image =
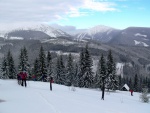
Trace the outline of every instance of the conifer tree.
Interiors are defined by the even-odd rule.
[[[46,61],[46,58],[43,47],[41,46],[39,54],[39,64],[38,62],[39,68],[38,75],[40,76],[39,80],[45,81],[45,78],[47,74],[47,69],[45,61]]]
[[[103,72],[106,72],[106,68],[105,60],[103,54],[102,55],[99,60],[97,68],[96,76],[95,77],[95,81],[96,87],[102,89],[102,84],[103,86],[102,79],[103,75],[101,74],[104,68],[105,68],[105,71]],[[105,74],[105,79],[106,77],[106,73]]]
[[[130,77],[129,82],[129,84],[128,84],[131,90],[132,88],[133,90],[133,81]]]
[[[52,71],[52,59],[51,54],[48,50],[47,57],[47,74],[50,78],[51,77],[53,72]]]
[[[123,84],[122,83],[122,79],[120,74],[119,79],[119,90],[120,90]]]
[[[66,78],[65,76],[66,80],[66,85],[69,86],[73,85],[73,78],[74,80],[73,76],[74,78],[74,74],[73,61],[71,53],[70,55],[69,53],[68,57],[66,71]]]
[[[118,76],[116,74],[116,68],[113,58],[111,50],[109,50],[109,53],[107,59],[107,88],[109,89],[116,90],[118,87]]]
[[[64,85],[66,81],[65,80],[65,67],[63,61],[62,55],[61,55],[57,57],[56,68],[56,72],[55,79],[56,83],[61,84],[63,84]]]
[[[136,74],[134,78],[134,90],[135,92],[139,91],[139,85],[138,87],[139,83],[139,80],[137,74]]]
[[[22,48],[21,48],[19,57],[19,61],[18,70],[22,72],[23,71],[24,71],[28,72],[29,70],[29,64],[28,59],[28,55],[26,47]]]
[[[88,45],[86,45],[84,53],[84,62],[85,66],[84,64],[85,68],[84,66],[85,71],[83,76],[84,80],[84,87],[87,87],[88,88],[89,86],[90,88],[93,82],[93,74],[92,69],[93,63],[88,47]]]
[[[82,49],[80,53],[79,64],[79,68],[78,79],[79,79],[78,83],[79,87],[83,87],[84,85],[84,80],[83,76],[85,71],[85,61],[84,50]]]
[[[1,76],[2,79],[8,79],[9,78],[9,74],[8,71],[9,73],[8,68],[7,61],[5,57],[4,57],[1,68],[2,75]]]
[[[106,71],[106,67],[105,60],[103,54],[102,55],[99,62],[100,64],[99,69],[98,73],[99,71],[98,75],[99,73],[99,83],[100,87],[102,90],[102,100],[104,100],[105,84],[106,82],[106,76],[107,78]]]
[[[75,63],[74,72],[73,85],[77,87],[79,87],[79,80],[80,82],[79,75],[79,68],[78,63]]]
[[[13,79],[16,78],[16,71],[13,58],[11,53],[9,49],[7,56],[7,62],[8,70],[8,74],[9,78]]]
[[[39,62],[37,58],[36,58],[34,62],[33,73],[36,77],[37,78],[38,77],[39,78],[38,72],[39,68]]]

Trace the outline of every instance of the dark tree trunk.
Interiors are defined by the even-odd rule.
[[[102,87],[102,98],[100,99],[104,100],[104,94],[105,90],[104,79],[102,79],[103,84]]]
[[[52,83],[50,81],[50,89],[52,92]]]

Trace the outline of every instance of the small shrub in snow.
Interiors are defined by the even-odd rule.
[[[143,91],[141,95],[140,96],[141,101],[145,103],[148,103],[149,101],[150,96],[149,98],[147,95],[148,95],[148,88],[143,88]]]

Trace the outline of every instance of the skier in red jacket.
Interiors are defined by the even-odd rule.
[[[131,92],[131,96],[133,96],[133,90],[132,89],[128,90]]]
[[[22,84],[20,85],[24,86],[25,83],[25,88],[27,86],[26,82],[27,74],[24,70],[23,72],[21,72]]]

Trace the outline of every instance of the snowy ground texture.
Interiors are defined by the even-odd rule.
[[[105,94],[105,101],[101,100],[101,91],[92,89],[76,88],[76,91],[71,91],[68,87],[60,85],[54,84],[53,85],[53,91],[49,91],[49,83],[38,82],[28,81],[27,84],[28,85],[26,88],[18,85],[16,80],[0,80],[0,113],[150,113],[150,103],[141,103],[139,99],[139,93],[134,93],[134,96],[130,96],[130,92],[126,92],[116,91],[115,93]]]

